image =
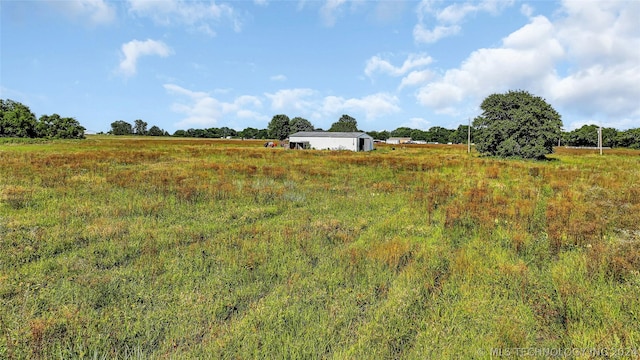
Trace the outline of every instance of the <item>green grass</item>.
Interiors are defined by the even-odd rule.
[[[640,151],[614,150],[604,155],[561,149],[546,162],[510,161],[466,155],[466,147],[430,146],[382,147],[369,153],[266,149],[261,142],[182,139],[148,139],[91,136],[87,140],[0,144],[0,358],[349,358],[358,359],[489,358],[495,348],[640,349],[638,322],[640,311]]]

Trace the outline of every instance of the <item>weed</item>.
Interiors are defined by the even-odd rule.
[[[0,143],[0,358],[477,358],[479,349],[506,347],[529,348],[639,348],[637,317],[640,307],[636,289],[640,281],[640,190],[636,189],[640,166],[639,151],[611,150],[605,156],[559,148],[548,162],[508,161],[469,156],[464,146],[408,145],[393,151],[384,146],[374,153],[266,150],[260,141],[119,138],[104,136],[80,142]]]

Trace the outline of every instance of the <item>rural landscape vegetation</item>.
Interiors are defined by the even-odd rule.
[[[405,128],[370,135],[379,140],[397,135],[439,144],[378,145],[373,152],[294,150],[263,147],[264,139],[284,140],[287,134],[312,126],[306,119],[275,115],[267,130],[191,129],[170,134],[140,121],[115,121],[110,134],[87,135],[77,120],[56,115],[37,117],[23,104],[3,99],[0,125],[0,357],[9,359],[90,358],[290,358],[376,359],[489,358],[511,354],[508,349],[574,349],[566,358],[637,358],[640,354],[640,186],[640,129],[602,129],[604,155],[593,149],[564,147],[556,144],[592,147],[598,145],[595,124],[563,133],[560,116],[541,99],[522,91],[490,95],[481,106],[483,113],[472,121],[472,152],[465,144],[469,128],[417,130]],[[336,131],[352,131],[357,121],[346,114],[334,124]],[[550,354],[540,351],[533,356],[544,359]]]

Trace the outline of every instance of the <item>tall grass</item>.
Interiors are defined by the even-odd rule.
[[[489,357],[491,348],[640,348],[638,325],[640,272],[640,151],[611,150],[605,156],[559,148],[549,162],[509,161],[467,155],[465,146],[428,146],[382,147],[369,153],[264,149],[261,142],[208,140],[92,137],[84,141],[0,144],[0,358],[458,358]]]

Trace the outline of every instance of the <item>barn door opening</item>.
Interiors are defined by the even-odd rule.
[[[358,149],[358,151],[364,151],[364,149],[365,139],[363,138],[359,138]]]

